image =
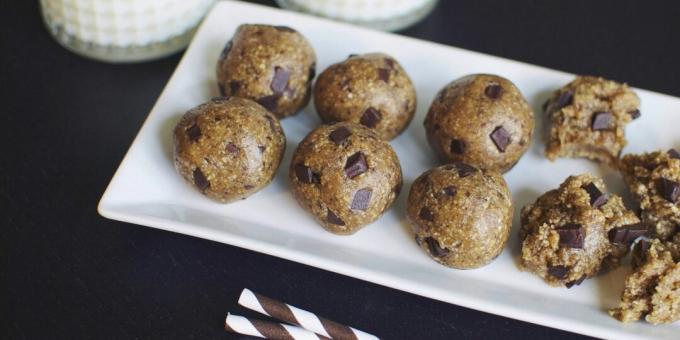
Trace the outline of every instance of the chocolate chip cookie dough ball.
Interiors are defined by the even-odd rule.
[[[541,277],[550,285],[572,287],[595,275],[604,267],[612,268],[618,266],[620,259],[624,256],[635,239],[646,234],[647,229],[633,212],[627,209],[619,196],[607,194],[602,180],[586,174],[570,177],[557,189],[549,191],[540,197],[535,203],[525,206],[521,212],[521,223],[520,236],[522,246],[520,267]]]
[[[393,203],[401,190],[402,180],[401,168],[395,152],[387,142],[382,140],[374,131],[359,124],[348,122],[343,122],[331,125],[323,125],[310,132],[298,146],[292,157],[289,173],[293,194],[300,205],[314,216],[325,229],[336,234],[352,234],[364,226],[378,219]]]
[[[289,27],[245,24],[238,27],[235,34],[225,47],[219,59],[217,67],[217,79],[222,95],[248,98],[256,101],[279,118],[284,118],[296,113],[308,104],[311,96],[311,87],[315,72],[315,53],[308,41],[298,32]]]
[[[405,71],[393,57],[381,53],[371,53],[357,56],[353,55],[344,61],[330,66],[320,74],[314,88],[314,102],[318,114],[324,122],[347,121],[361,124],[376,131],[383,139],[388,140],[392,139],[401,133],[408,125],[412,119],[416,109],[416,94],[414,86]]]
[[[444,265],[459,269],[471,269],[486,265],[501,253],[506,242],[511,228],[513,212],[510,192],[501,174],[492,170],[481,170],[460,162],[442,166],[427,171],[418,177],[412,185],[407,202],[407,216],[415,231],[416,242],[436,261]]]
[[[549,119],[549,127],[545,154],[551,161],[559,157],[582,157],[608,164],[615,165],[622,149],[626,145],[625,128],[630,121],[640,116],[639,106],[640,102],[638,97],[627,85],[596,77],[586,76],[580,76],[554,93],[544,106],[545,113]]]
[[[534,126],[533,112],[525,99],[514,84],[508,80],[495,75],[478,74],[467,76],[454,81],[443,88],[437,95],[430,108],[425,120],[425,127],[429,143],[442,160],[449,162],[460,161],[482,168],[506,172],[513,167],[528,148],[532,137]]]
[[[181,119],[174,129],[174,163],[177,170],[186,180],[207,196],[215,200],[226,203],[239,199],[244,199],[263,188],[271,182],[282,159],[286,141],[284,133],[276,117],[256,103],[248,99],[217,97],[208,102],[190,110]]]
[[[651,227],[652,236],[657,237],[663,240],[667,239],[680,231],[680,153],[676,150],[672,149],[667,151],[659,151],[637,155],[632,154],[624,156],[619,165],[625,181],[634,197],[640,204],[642,221]]]

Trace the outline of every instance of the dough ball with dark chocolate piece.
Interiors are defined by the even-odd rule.
[[[641,115],[639,108],[640,100],[633,90],[625,84],[597,77],[587,76],[578,76],[571,82],[555,92],[545,104],[544,109],[548,119],[547,142],[545,154],[552,161],[559,157],[582,157],[611,165],[616,165],[621,151],[626,144],[625,129],[627,124]]]
[[[359,124],[348,122],[342,122],[331,125],[322,125],[310,132],[298,146],[292,157],[289,173],[293,195],[300,205],[315,217],[319,224],[329,231],[338,234],[352,234],[364,226],[376,220],[393,204],[399,193],[402,183],[402,174],[400,165],[396,154],[388,143],[380,138],[375,131]]]
[[[608,194],[602,180],[592,175],[585,174],[570,177],[556,189],[548,191],[531,204],[526,205],[521,211],[521,219],[520,239],[522,245],[520,267],[541,277],[550,285],[570,288],[599,273],[602,268],[613,268],[618,266],[634,241],[647,233],[647,226],[641,223],[635,213],[625,207],[621,198],[613,194]]]
[[[217,79],[222,95],[248,98],[257,102],[280,118],[284,118],[298,112],[309,103],[315,71],[316,55],[310,43],[298,32],[288,27],[263,25],[245,24],[238,27],[233,37],[226,45],[220,56],[217,67]]]
[[[226,203],[239,199],[244,199],[268,185],[272,180],[284,154],[286,138],[277,118],[258,104],[248,99],[217,97],[210,101],[188,111],[181,119],[174,129],[174,163],[177,170],[186,180],[207,196],[215,200]]]
[[[518,161],[528,148],[531,142],[534,126],[534,113],[516,86],[507,79],[494,75],[476,74],[466,76],[450,83],[438,93],[431,106],[424,122],[429,143],[442,160],[448,162],[461,161],[482,168],[504,172],[510,170]]]
[[[314,102],[318,114],[324,122],[346,121],[358,123],[375,130],[385,140],[393,139],[405,129],[412,119],[416,110],[416,91],[409,77],[399,63],[391,56],[381,53],[372,53],[361,55],[353,55],[346,60],[332,65],[320,74],[314,88]]]
[[[429,170],[418,177],[412,185],[407,202],[407,217],[414,229],[416,242],[438,263],[458,269],[469,269],[481,267],[489,263],[501,253],[507,240],[511,228],[513,212],[510,193],[506,183],[500,173],[494,170],[478,169],[461,161]]]

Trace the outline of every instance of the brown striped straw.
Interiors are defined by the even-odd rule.
[[[251,319],[245,317],[232,314],[228,314],[225,320],[225,330],[232,333],[247,335],[268,339],[285,340],[329,340],[331,339],[316,334],[299,327],[273,322]]]
[[[378,340],[376,336],[367,333],[335,322],[318,316],[313,313],[303,310],[287,304],[255,293],[248,289],[244,289],[238,301],[240,305],[252,310],[282,321],[299,326],[318,335],[336,340]]]

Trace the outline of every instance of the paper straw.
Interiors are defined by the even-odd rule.
[[[294,324],[314,333],[337,340],[378,340],[376,336],[364,332],[332,321],[295,307],[255,293],[248,289],[244,289],[239,299],[239,304],[249,309],[288,323]]]
[[[225,320],[225,330],[229,332],[240,334],[253,336],[267,339],[288,340],[330,340],[330,339],[316,334],[299,327],[278,323],[246,318],[246,317],[230,314],[228,314]]]

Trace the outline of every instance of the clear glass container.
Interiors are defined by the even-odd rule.
[[[403,29],[416,23],[428,15],[437,4],[438,0],[276,0],[281,7],[301,12],[329,18],[388,31],[395,31]]]
[[[66,48],[78,54],[107,62],[133,62],[159,58],[176,52],[186,47],[194,34],[197,26],[216,0],[40,0],[42,16],[48,30],[58,42]]]

